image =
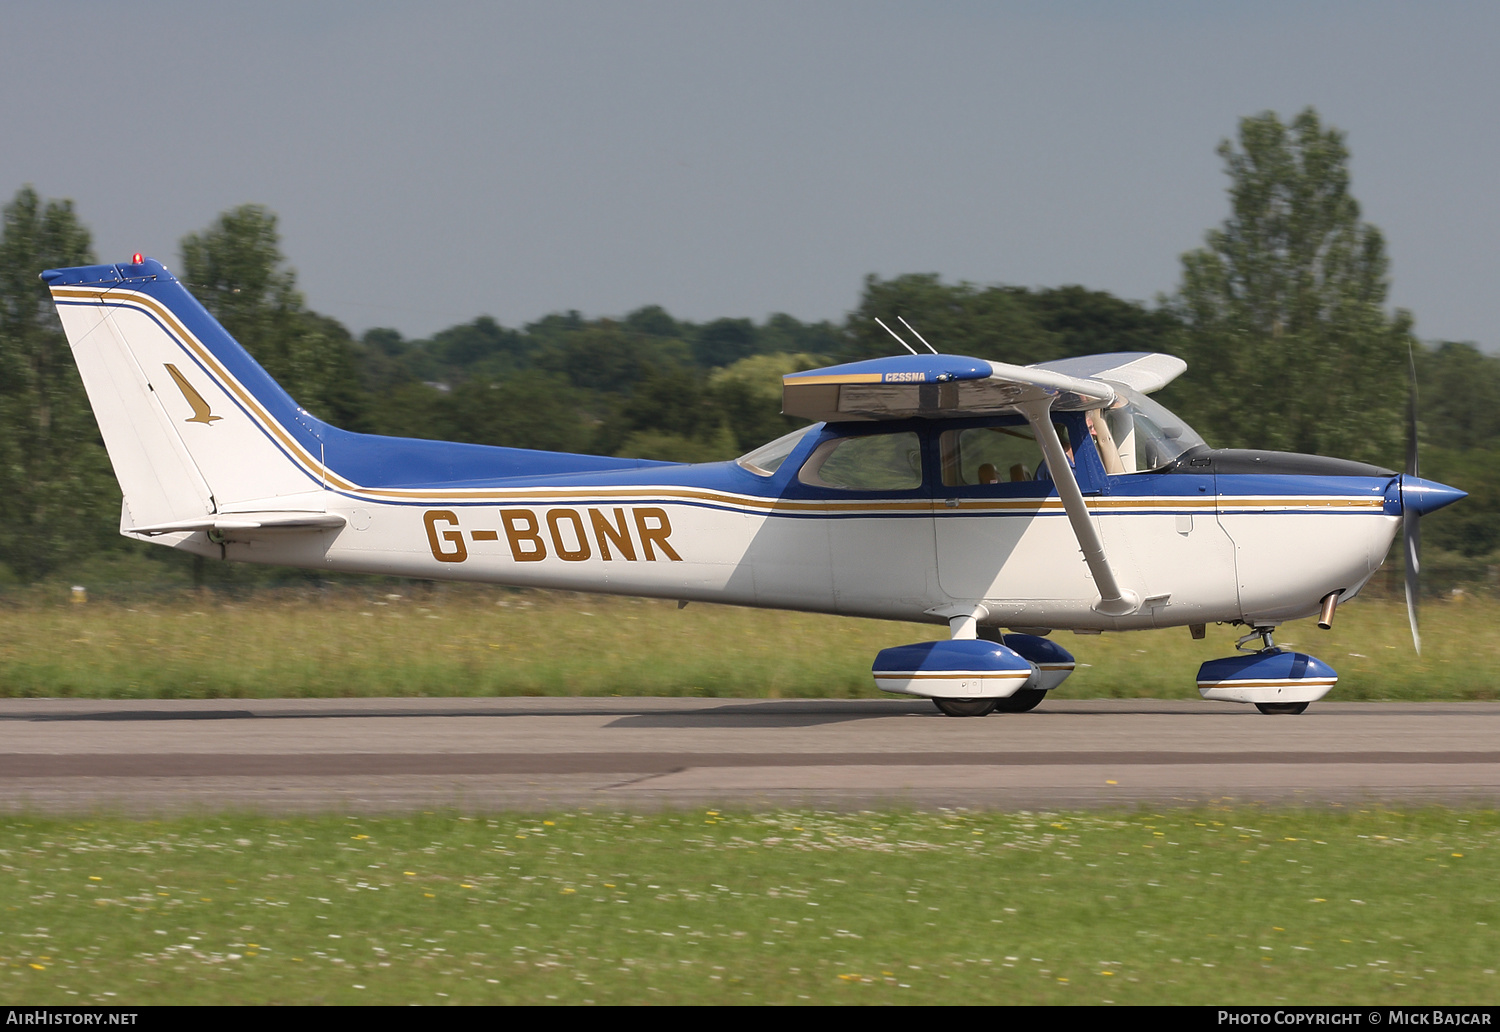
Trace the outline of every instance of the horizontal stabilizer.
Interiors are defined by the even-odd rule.
[[[128,533],[148,535],[201,531],[234,532],[257,531],[305,531],[337,529],[346,525],[347,519],[340,514],[305,512],[273,512],[267,511],[219,514],[143,526],[127,528]]]

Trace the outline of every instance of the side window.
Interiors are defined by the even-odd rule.
[[[1028,426],[996,426],[947,431],[940,438],[944,486],[954,487],[1031,481],[1036,479],[1042,453]],[[1067,433],[1062,430],[1062,440],[1066,445]]]
[[[805,427],[785,435],[742,456],[736,460],[740,466],[759,476],[766,477],[772,476],[809,431]]]
[[[798,480],[807,485],[847,490],[872,491],[902,491],[920,488],[922,484],[921,444],[918,434],[913,432],[846,437],[829,441],[818,447],[799,471]]]

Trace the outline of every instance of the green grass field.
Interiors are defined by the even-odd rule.
[[[556,593],[453,587],[402,593],[344,588],[328,592],[267,593],[242,601],[184,596],[168,601],[0,606],[0,695],[11,697],[195,698],[570,695],[753,697],[876,697],[869,668],[880,648],[940,636],[939,627],[694,604],[680,611],[670,602]],[[1282,627],[1277,641],[1311,652],[1333,665],[1342,677],[1330,699],[1492,699],[1500,697],[1500,602],[1465,596],[1424,606],[1424,654],[1414,655],[1401,603],[1360,599],[1340,609],[1333,631],[1320,632],[1310,620]],[[1194,676],[1201,661],[1230,654],[1239,629],[1222,626],[1197,643],[1183,629],[1090,636],[1055,635],[1080,664],[1060,693],[1063,697],[1195,697]]]
[[[32,1005],[194,1003],[912,1003],[1481,1004],[1500,995],[1500,815],[1493,811],[1280,811],[1207,809],[1126,813],[828,812],[495,815],[360,819],[217,816],[160,821],[0,819],[0,1001]]]
[[[1204,809],[1090,813],[887,812],[420,814],[405,818],[205,816],[162,820],[0,818],[0,1001],[19,1004],[340,1003],[1486,1003],[1500,993],[1500,815],[1493,811]],[[880,647],[939,635],[934,627],[602,597],[469,588],[360,590],[69,605],[55,601],[0,607],[0,694],[12,697],[190,698],[307,696],[646,695],[733,697],[875,697],[868,664]],[[1278,638],[1320,656],[1341,671],[1333,699],[1495,699],[1498,603],[1467,596],[1424,608],[1425,654],[1413,655],[1400,603],[1364,599],[1341,610],[1333,632],[1292,624]],[[1197,664],[1230,652],[1236,629],[1221,626],[1197,643],[1184,630],[1059,638],[1081,664],[1061,694],[1073,697],[1193,697]]]

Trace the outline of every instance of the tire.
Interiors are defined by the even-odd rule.
[[[1041,689],[1020,689],[1008,697],[997,700],[993,712],[1002,713],[1016,713],[1027,712],[1035,708],[1045,697],[1047,692]]]
[[[1255,703],[1261,713],[1271,715],[1297,715],[1303,713],[1308,708],[1309,702],[1299,702],[1295,703]]]
[[[951,717],[977,717],[987,715],[994,707],[997,700],[990,698],[968,699],[942,698],[933,698],[936,707],[944,714]]]

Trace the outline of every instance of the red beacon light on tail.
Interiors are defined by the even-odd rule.
[[[143,255],[138,252],[132,255],[132,264],[137,265],[143,264]]]

